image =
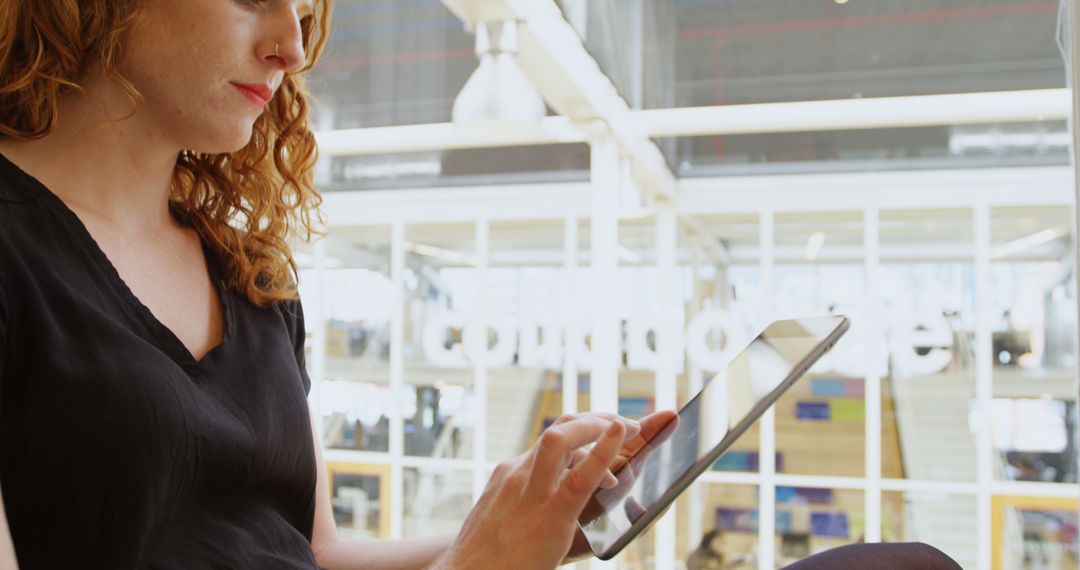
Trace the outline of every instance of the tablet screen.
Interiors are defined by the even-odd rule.
[[[804,361],[808,356],[825,354],[819,347],[847,320],[842,317],[817,317],[774,322],[728,365],[727,369],[713,377],[701,391],[648,443],[641,449],[615,474],[619,481],[616,487],[597,491],[578,520],[594,552],[600,555],[613,546],[644,515],[664,509],[677,493],[677,484],[694,470],[704,461],[715,462],[720,452],[730,446],[763,412],[767,405],[795,380],[792,376],[800,366],[804,369],[810,365]]]

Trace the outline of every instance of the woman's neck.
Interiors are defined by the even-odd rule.
[[[0,153],[40,181],[80,215],[90,215],[124,233],[134,236],[151,234],[176,226],[168,207],[169,190],[179,150],[152,127],[153,122],[140,111],[125,119],[132,109],[131,102],[120,88],[106,79],[84,82],[84,92],[70,91],[59,100],[57,127],[44,138],[30,141],[0,140]]]

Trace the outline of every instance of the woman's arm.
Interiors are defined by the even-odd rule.
[[[18,570],[18,566],[13,544],[8,525],[1,492],[0,493],[0,569]],[[0,283],[0,383],[3,379],[3,366],[7,351],[7,313],[6,296],[2,281]]]
[[[7,570],[18,570],[18,565],[11,536],[9,530],[3,505],[2,492],[0,492],[0,568]]]
[[[312,540],[312,548],[318,565],[329,570],[376,569],[419,570],[429,566],[450,547],[454,539],[451,535],[427,538],[403,540],[357,539],[344,540],[339,537],[333,517],[329,485],[325,464],[322,458],[319,440],[316,433],[313,413],[311,420],[316,456],[317,474],[315,518]],[[0,568],[7,568],[1,564]]]

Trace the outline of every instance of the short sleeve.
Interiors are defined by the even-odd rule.
[[[310,394],[311,381],[306,368],[305,346],[306,332],[302,302],[298,299],[282,302],[283,316],[290,335],[290,339],[302,383],[306,394]]]

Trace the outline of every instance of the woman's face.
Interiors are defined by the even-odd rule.
[[[142,94],[137,113],[148,132],[143,134],[180,148],[209,153],[227,153],[243,148],[251,138],[253,124],[264,110],[260,97],[239,85],[262,86],[275,93],[287,72],[295,72],[305,65],[301,20],[312,13],[312,0],[144,0],[141,16],[125,37],[123,59],[118,66],[120,71]]]

